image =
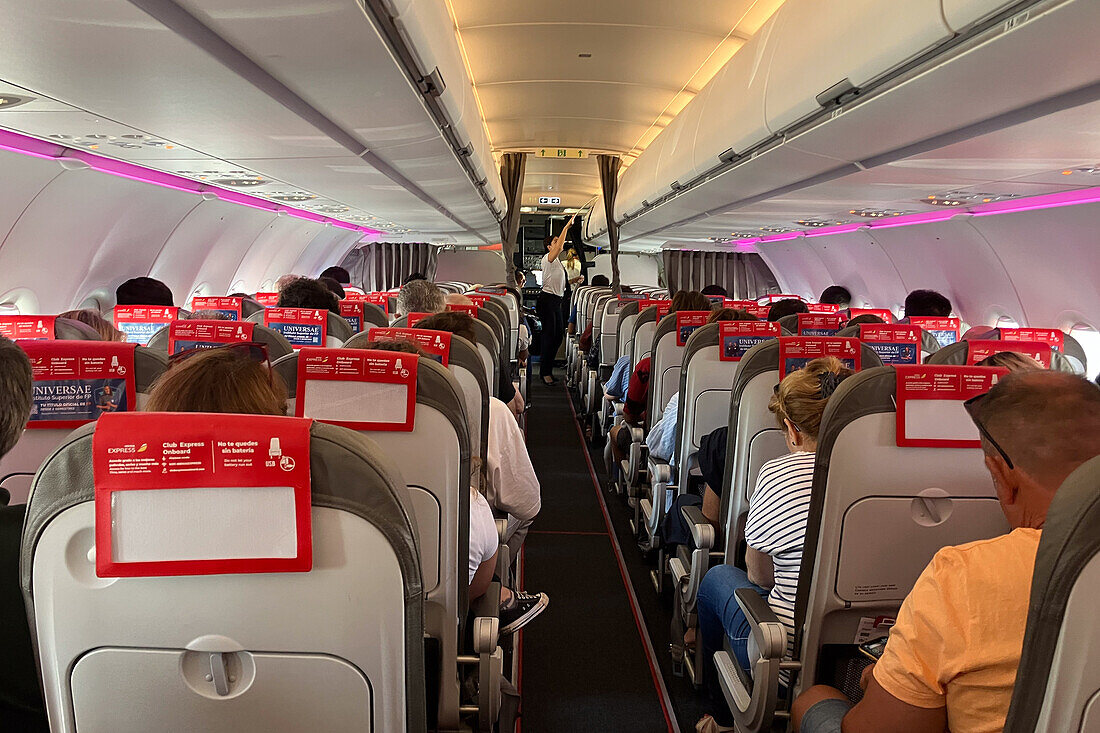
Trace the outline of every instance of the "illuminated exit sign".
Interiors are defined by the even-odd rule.
[[[554,197],[544,196],[539,198],[539,205],[559,205],[561,201],[560,197]]]
[[[535,151],[536,157],[545,158],[578,159],[583,159],[588,157],[588,151],[581,149],[557,148],[541,148]]]

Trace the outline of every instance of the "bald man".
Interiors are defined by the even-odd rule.
[[[1047,510],[1058,488],[1074,469],[1100,453],[1100,389],[1086,380],[1068,373],[1033,371],[1007,375],[987,394],[968,402],[967,409],[981,433],[985,464],[991,475],[1002,510],[1013,530],[999,537],[941,549],[920,576],[902,606],[881,659],[864,673],[865,697],[853,708],[839,691],[823,685],[810,688],[793,703],[795,729],[803,733],[884,731],[896,733],[980,733],[1002,730],[1009,707],[1025,630],[1034,562]]]

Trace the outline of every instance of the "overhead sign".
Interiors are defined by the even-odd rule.
[[[541,205],[560,205],[561,201],[560,197],[553,197],[543,196],[539,198],[538,203]]]
[[[540,148],[535,152],[535,157],[546,158],[584,159],[588,157],[588,151],[583,149],[559,148]]]

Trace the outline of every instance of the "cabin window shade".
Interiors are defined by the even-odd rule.
[[[349,271],[353,284],[366,291],[383,291],[401,286],[406,277],[416,272],[422,273],[430,282],[435,280],[439,247],[426,243],[400,243],[378,242],[363,245],[349,252],[340,265]]]
[[[663,250],[663,259],[666,281],[670,294],[683,290],[700,290],[710,284],[716,284],[725,288],[729,297],[735,299],[754,299],[779,287],[776,279],[768,266],[757,253],[746,253],[684,250]]]

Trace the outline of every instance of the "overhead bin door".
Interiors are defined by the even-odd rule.
[[[656,179],[658,193],[665,193],[672,190],[671,186],[675,181],[682,185],[693,178],[693,152],[701,115],[712,87],[708,84],[669,125],[661,134],[665,140],[658,163]]]
[[[941,15],[941,0],[908,0],[901,2],[878,0],[788,0],[778,12],[775,29],[770,39],[781,51],[772,58],[765,94],[765,115],[770,131],[777,132],[821,108],[818,96],[840,89],[845,82],[857,88],[952,36]]]
[[[951,29],[956,33],[975,22],[996,12],[1007,6],[1015,4],[1016,0],[942,0],[942,9],[944,18]]]
[[[665,135],[659,135],[640,157],[623,174],[616,200],[615,215],[619,220],[627,214],[635,212],[642,207],[642,202],[646,197],[655,198],[654,192],[656,188],[655,181],[658,164],[665,142]]]

